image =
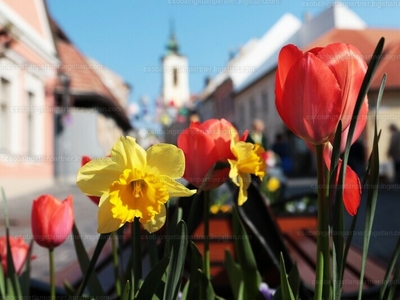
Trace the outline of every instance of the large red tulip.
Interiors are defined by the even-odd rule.
[[[338,123],[341,119],[344,130],[349,126],[357,97],[366,72],[367,66],[360,53],[354,46],[340,43],[335,43],[324,47],[314,48],[304,53],[293,45],[288,45],[282,48],[278,60],[278,67],[276,75],[276,106],[279,114],[286,125],[297,135],[312,144],[322,144],[330,140],[334,135]]]
[[[215,119],[211,119],[201,124],[197,122],[191,123],[190,127],[183,131],[178,138],[178,147],[184,151],[186,167],[183,177],[192,184],[197,187],[201,186],[203,181],[211,167],[218,161],[228,162],[226,160],[235,158],[230,148],[231,144],[231,131],[237,132],[231,123],[223,119],[219,120]],[[210,180],[204,187],[204,191],[218,187],[226,181],[229,175],[229,167],[225,169],[214,171]]]
[[[32,209],[31,222],[32,231],[34,240],[41,246],[47,248],[52,249],[63,243],[71,232],[74,220],[72,195],[68,196],[65,200],[61,201],[50,195],[41,195],[38,199],[34,200]]]
[[[18,276],[21,272],[29,251],[29,247],[20,236],[15,238],[10,235],[9,240],[14,266]],[[6,275],[8,270],[7,265],[7,239],[5,235],[0,238],[0,255],[2,267]]]

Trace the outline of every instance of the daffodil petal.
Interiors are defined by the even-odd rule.
[[[250,174],[240,174],[239,177],[239,186],[240,186],[239,190],[238,205],[240,206],[246,202],[248,197],[248,195],[247,190],[249,186],[251,181],[251,178]]]
[[[149,221],[144,224],[143,223],[143,228],[149,232],[150,233],[157,231],[162,228],[165,223],[166,219],[166,210],[165,205],[161,205],[161,209],[160,213],[154,216],[154,219]]]
[[[146,153],[144,149],[138,144],[137,144],[135,139],[129,136],[125,137],[120,137],[116,142],[111,152],[111,156],[120,167],[120,169],[138,169],[143,170],[146,165]]]
[[[120,219],[115,219],[113,216],[112,210],[113,206],[110,201],[110,198],[108,192],[101,197],[100,202],[98,213],[98,227],[97,231],[102,234],[107,233],[113,232],[120,228],[125,223],[121,223]]]
[[[238,176],[237,161],[235,160],[228,160],[229,163],[231,167],[229,173],[229,177],[231,178],[232,182],[238,186],[239,186],[238,180]]]
[[[197,190],[190,190],[180,183],[167,176],[160,176],[160,179],[163,180],[163,181],[167,188],[168,194],[169,192],[169,197],[187,197],[191,196],[197,192]]]
[[[77,184],[83,193],[93,196],[102,196],[103,193],[107,192],[110,186],[113,181],[117,180],[121,173],[121,171],[116,163],[109,157],[101,158],[92,160],[80,168],[77,177]]]
[[[159,173],[170,177],[174,179],[182,178],[185,170],[185,158],[182,150],[173,145],[169,144],[156,144],[148,149],[146,152],[147,154],[147,165],[148,167],[157,169]]]

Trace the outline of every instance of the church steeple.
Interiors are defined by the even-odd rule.
[[[188,62],[187,57],[179,53],[179,46],[175,36],[174,24],[171,20],[170,27],[170,34],[169,41],[166,48],[168,52],[162,57],[163,75],[162,97],[166,106],[180,108],[190,101],[188,70]]]
[[[170,37],[168,43],[166,47],[168,51],[168,54],[172,53],[177,54],[179,53],[179,45],[176,39],[175,34],[174,26],[173,21],[171,21],[170,26]]]

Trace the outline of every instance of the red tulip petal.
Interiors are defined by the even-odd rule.
[[[237,132],[237,131],[232,124],[224,119],[218,120],[212,119],[202,123],[201,128],[204,132],[214,140],[215,147],[218,154],[217,160],[221,160],[225,161],[228,159],[233,159],[234,157],[230,149],[231,139],[231,131]]]
[[[56,247],[64,242],[70,233],[72,229],[74,217],[73,216],[73,202],[71,194],[67,199],[65,199],[51,215],[51,221],[49,227],[49,234],[53,247]]]
[[[72,229],[73,219],[72,196],[70,196],[62,202],[50,195],[43,195],[33,202],[31,218],[31,226],[34,239],[40,246],[48,248],[54,248],[63,242]]]
[[[357,121],[352,139],[351,144],[353,144],[360,136],[366,125],[368,117],[368,103],[367,98],[366,98],[361,108]],[[340,152],[342,153],[344,152],[347,140],[349,128],[351,126],[349,126],[342,131],[341,140]],[[332,138],[330,143],[333,143],[334,138]]]
[[[282,97],[283,89],[285,85],[286,79],[289,72],[294,63],[304,55],[295,45],[289,44],[282,48],[279,54],[278,61],[278,68],[276,74],[276,89],[275,91],[276,95],[276,99],[280,101]]]
[[[83,166],[87,163],[92,160],[91,157],[87,156],[82,156],[81,161],[81,166]]]
[[[348,166],[346,168],[346,174],[344,191],[343,196],[344,205],[349,214],[353,216],[356,215],[361,201],[361,185],[360,180],[356,173]]]
[[[319,52],[323,49],[325,48],[323,47],[315,47],[307,51],[308,52],[312,53],[317,56]]]
[[[298,60],[291,68],[286,80],[281,101],[277,101],[277,110],[285,124],[296,134],[302,138],[314,144],[321,144],[327,141],[334,133],[341,115],[342,102],[341,91],[335,77],[326,65],[312,53],[305,53],[303,58]]]
[[[211,137],[195,126],[191,126],[179,135],[177,143],[179,148],[184,152],[186,165],[183,177],[197,187],[199,187],[210,168],[215,164],[217,157],[214,141]]]
[[[319,51],[317,57],[320,59],[329,67],[336,78],[342,92],[343,106],[342,110],[343,114],[342,119],[343,128],[347,127],[351,121],[352,116],[361,85],[367,69],[367,65],[358,49],[351,45],[340,43],[335,43],[330,45]]]

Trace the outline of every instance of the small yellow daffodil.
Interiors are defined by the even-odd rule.
[[[233,135],[231,141],[231,150],[234,155],[236,159],[227,159],[231,167],[230,171],[229,176],[235,184],[239,187],[239,191],[238,204],[241,205],[247,200],[247,190],[250,184],[251,180],[251,173],[257,176],[261,179],[265,176],[265,172],[266,166],[265,161],[261,158],[261,154],[265,152],[265,151],[261,145],[244,142],[239,140],[238,134],[233,132]]]
[[[277,191],[280,187],[280,183],[279,179],[275,177],[271,177],[267,182],[267,187],[268,191],[273,192]]]
[[[183,177],[185,166],[185,161],[183,153],[179,148],[169,144],[157,144],[151,147],[146,151],[136,143],[135,139],[128,136],[119,138],[112,149],[110,157],[92,160],[82,167],[78,172],[77,183],[82,192],[88,195],[100,197],[98,217],[98,233],[105,233],[113,232],[128,222],[132,222],[138,217],[140,222],[147,231],[154,232],[158,230],[165,224],[166,212],[165,204],[170,197],[183,197],[193,195],[197,190],[190,190],[174,180]]]
[[[216,214],[218,213],[220,208],[219,209],[219,205],[215,204],[210,207],[210,211],[212,214]]]

